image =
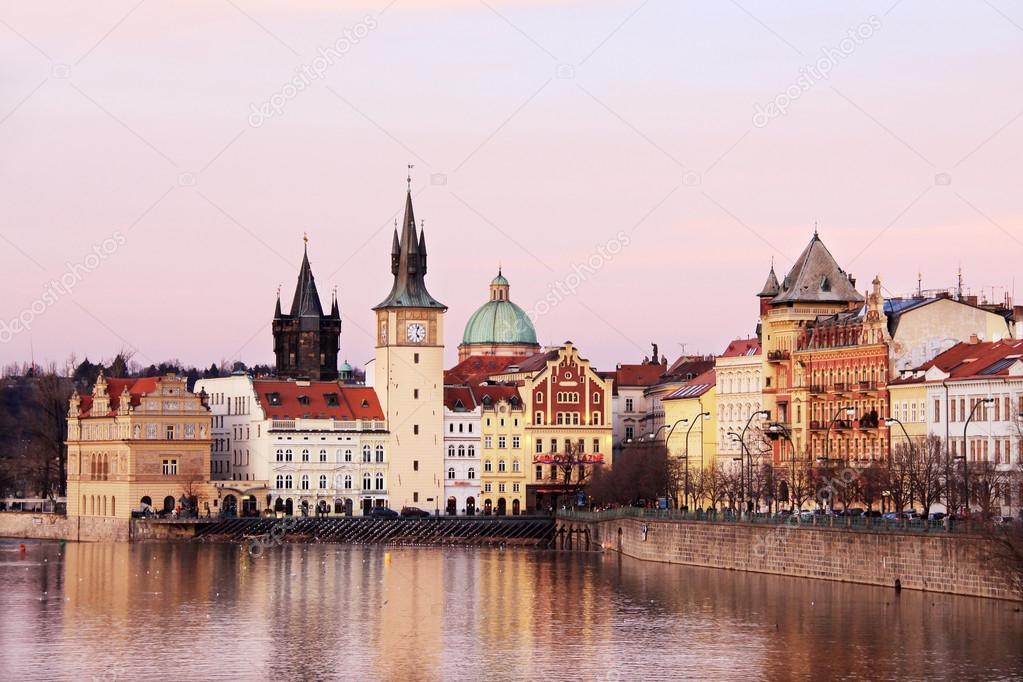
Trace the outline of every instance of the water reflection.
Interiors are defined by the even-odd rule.
[[[1009,603],[849,585],[638,562],[611,556],[445,548],[398,549],[299,545],[270,549],[257,558],[232,545],[29,544],[23,556],[15,543],[0,543],[0,679],[52,677],[104,678],[365,679],[712,679],[1010,679],[1023,675],[1023,615]]]

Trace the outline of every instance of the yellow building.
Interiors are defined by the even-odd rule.
[[[90,395],[72,394],[68,422],[68,515],[128,519],[133,511],[150,506],[159,511],[173,511],[183,497],[202,514],[210,504],[211,512],[216,513],[216,492],[209,480],[211,452],[211,417],[200,397],[188,391],[185,379],[172,374],[161,377],[107,380],[101,373]]]
[[[912,439],[913,448],[921,448],[928,435],[927,386],[923,374],[906,373],[908,375],[890,381],[888,385],[889,396],[890,416],[899,421],[889,428],[890,444],[891,451],[897,451],[900,445],[906,445],[906,438]]]
[[[518,515],[526,511],[526,478],[529,464],[527,460],[526,437],[527,414],[517,386],[502,385],[498,386],[484,386],[473,388],[479,397],[481,408],[480,428],[481,436],[481,494],[483,513],[503,515],[507,514]]]
[[[680,499],[675,501],[678,508],[693,501],[687,499],[685,481],[688,473],[690,485],[690,490],[694,490],[693,479],[700,471],[713,469],[716,465],[717,453],[717,395],[715,370],[711,369],[688,382],[663,399],[667,456],[678,461],[682,483],[679,487]]]

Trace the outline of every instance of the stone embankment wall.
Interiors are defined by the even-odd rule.
[[[71,541],[110,541],[125,542],[131,540],[130,520],[107,517],[69,517],[61,515],[20,512],[0,512],[0,538],[64,540]]]
[[[1020,600],[990,557],[982,539],[941,533],[901,533],[785,525],[765,525],[629,518],[586,521],[559,519],[558,528],[588,528],[591,540],[603,548],[643,560],[894,587],[897,581],[906,588],[973,596]]]

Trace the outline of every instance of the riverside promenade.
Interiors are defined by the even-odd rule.
[[[845,582],[1021,601],[1023,597],[1013,590],[1009,572],[1013,568],[1003,560],[990,535],[938,522],[894,521],[821,516],[804,522],[795,517],[732,517],[632,508],[625,508],[600,512],[558,512],[557,531],[582,536],[603,549],[643,560]]]

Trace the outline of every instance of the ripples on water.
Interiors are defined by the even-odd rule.
[[[35,679],[133,680],[180,679],[560,680],[741,679],[1023,679],[1023,616],[1012,603],[868,587],[638,562],[611,554],[568,554],[522,550],[351,547],[331,545],[287,545],[253,557],[236,545],[29,543],[23,556],[14,541],[0,544],[0,680]]]

